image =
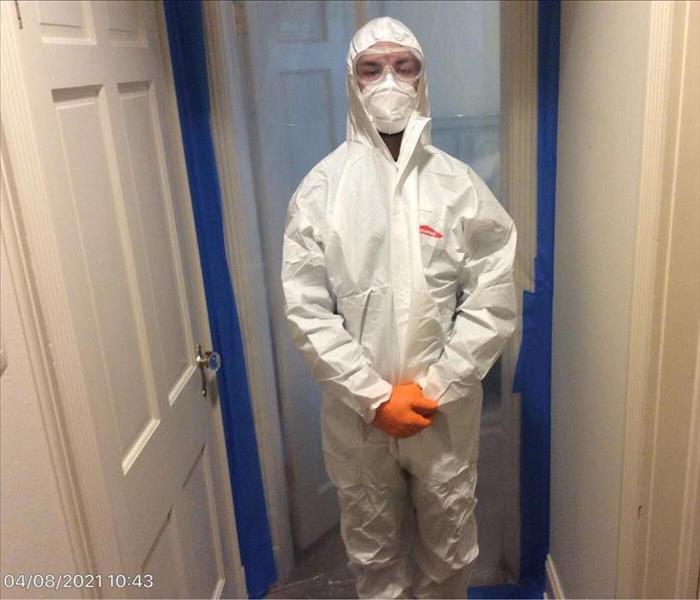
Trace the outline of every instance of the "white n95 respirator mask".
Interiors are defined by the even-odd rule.
[[[413,84],[394,79],[392,74],[388,73],[382,80],[374,84],[366,84],[361,93],[363,102],[377,130],[382,133],[389,134],[394,134],[404,130],[410,117],[417,106],[418,96]]]

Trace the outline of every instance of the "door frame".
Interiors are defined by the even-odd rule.
[[[6,143],[4,126],[0,123],[0,197],[0,227],[7,252],[8,261],[17,296],[22,328],[29,352],[34,359],[29,366],[37,393],[38,402],[59,494],[74,561],[78,571],[84,573],[95,572],[95,556],[89,542],[88,525],[80,500],[70,452],[70,442],[60,421],[59,410],[62,401],[47,350],[48,344],[40,308],[41,303],[32,273],[32,268],[28,261],[29,252],[22,222],[18,213],[19,202],[15,177]],[[10,61],[3,46],[3,61]]]
[[[35,131],[33,127],[20,59],[18,35],[18,17],[14,3],[1,2],[1,82],[0,159],[2,170],[2,230],[19,296],[21,316],[29,348],[35,359],[31,366],[38,392],[39,402],[77,568],[82,573],[123,573],[112,504],[100,460],[99,445],[91,424],[90,398],[85,388],[86,370],[81,366],[65,283],[62,279],[56,241],[49,209],[50,195],[44,184]],[[212,417],[214,451],[219,458],[215,478],[215,494],[222,534],[230,545],[225,567],[236,597],[247,597],[245,581],[239,555],[231,489],[228,476],[221,410],[218,402]],[[169,118],[180,126],[162,2],[158,1],[155,13],[165,70],[164,101]],[[194,224],[190,217],[182,243],[191,250],[197,248]],[[181,140],[177,135],[176,160],[181,178],[187,174]],[[115,595],[106,588],[82,591],[86,598],[96,594]],[[209,332],[206,314],[196,314],[204,324],[202,331]],[[181,188],[189,195],[187,181]]]
[[[240,46],[229,32],[245,35],[245,12],[238,2],[205,2],[203,12],[207,47],[212,127],[224,209],[224,219],[230,264],[260,265],[263,259],[259,239],[249,233],[256,230],[258,219],[256,210],[252,168],[249,156],[242,156],[236,148],[246,147],[249,135],[244,108],[244,90],[240,84]],[[268,375],[274,368],[272,344],[260,344],[260,339],[273,340],[263,280],[254,270],[230,268],[236,294],[245,355],[256,359],[246,361],[250,393],[258,439],[266,442],[258,446],[274,551],[280,580],[284,582],[294,568],[294,555],[286,478],[284,447],[275,379]],[[517,79],[508,78],[502,92],[502,165],[502,181],[506,176],[515,178],[520,184],[517,195],[518,205],[511,215],[519,231],[519,245],[525,256],[534,260],[536,251],[537,175],[535,160],[537,127],[537,0],[529,0],[519,3],[501,2],[502,31],[507,32],[513,43],[506,48],[502,44],[501,59],[509,73],[520,75]],[[520,330],[508,344],[503,356],[501,416],[504,440],[520,434],[520,395],[511,392],[520,339]],[[507,554],[506,559],[514,573],[519,573],[519,507],[517,496],[505,512],[518,551]],[[502,460],[504,471],[519,489],[520,447],[513,444]],[[534,265],[521,264],[516,275],[519,302],[524,290],[531,290],[534,283]],[[359,0],[356,26],[361,27],[367,6],[365,0]],[[503,201],[507,208],[516,203],[509,200],[508,186],[503,186]],[[509,18],[503,22],[503,10],[508,11]]]
[[[670,502],[659,501],[658,489],[654,490],[654,469],[663,469],[679,459],[686,459],[684,480],[672,494],[677,500],[678,511],[674,525],[680,524],[680,541],[676,571],[662,575],[674,580],[676,597],[696,597],[700,556],[700,428],[697,417],[700,413],[700,345],[690,351],[665,326],[665,297],[669,292],[669,251],[672,239],[671,220],[679,202],[693,202],[692,198],[680,195],[688,192],[690,176],[683,167],[691,158],[682,154],[682,135],[681,110],[684,105],[694,107],[694,115],[700,112],[683,84],[684,58],[692,50],[687,41],[693,10],[696,36],[699,11],[695,2],[687,0],[680,2],[655,2],[650,5],[641,159],[636,197],[638,201],[633,278],[630,293],[630,316],[626,380],[624,398],[624,416],[617,545],[615,598],[652,597],[646,588],[645,569],[663,547],[651,531],[651,523],[668,515]],[[659,387],[664,355],[669,349],[682,356],[684,373],[695,373],[694,387],[688,390],[688,398],[676,394],[673,402],[663,402],[663,392]],[[565,592],[552,555],[547,555],[547,598],[565,598]],[[680,441],[677,432],[668,432],[670,405],[677,410],[681,402],[691,426]],[[674,447],[689,450],[684,458],[667,452],[659,457],[656,448],[674,434]],[[671,293],[679,291],[677,279]],[[679,487],[684,492],[676,496]]]
[[[700,429],[697,418],[700,414],[700,337],[693,356],[689,353],[682,339],[667,320],[667,296],[697,290],[681,288],[677,279],[670,280],[672,244],[680,242],[673,228],[674,212],[698,199],[692,197],[692,176],[683,168],[697,160],[697,145],[691,151],[683,120],[696,121],[700,111],[690,91],[692,77],[696,90],[698,78],[695,69],[687,66],[688,54],[697,52],[700,11],[695,2],[656,2],[651,7],[643,143],[638,196],[639,202],[631,308],[625,414],[623,460],[620,503],[616,597],[649,597],[647,571],[649,563],[668,541],[658,534],[659,528],[678,526],[681,531],[676,571],[667,575],[679,597],[697,596],[700,561]],[[669,453],[669,425],[674,417],[661,389],[668,354],[675,354],[679,359],[675,366],[684,374],[695,373],[694,388],[687,390],[689,397],[676,399],[687,411],[691,425],[681,443],[674,430],[673,447],[689,449],[686,457]],[[678,506],[664,500],[654,472],[670,468],[686,459],[686,469],[677,493],[682,497]],[[676,523],[668,523],[669,511],[678,514]]]
[[[518,314],[522,316],[522,300],[524,291],[534,292],[535,278],[535,258],[537,247],[537,164],[533,159],[537,154],[537,110],[538,104],[537,81],[537,45],[538,25],[537,0],[523,0],[516,2],[500,0],[501,62],[501,120],[500,199],[516,225],[519,251],[516,257],[514,273]],[[505,482],[504,517],[505,521],[503,547],[505,564],[510,572],[519,574],[521,555],[520,507],[521,471],[520,445],[521,425],[521,394],[513,391],[514,378],[523,334],[521,318],[514,333],[508,341],[502,355],[500,423],[503,453],[501,463]]]

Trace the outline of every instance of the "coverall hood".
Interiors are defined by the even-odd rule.
[[[349,107],[347,119],[347,140],[358,142],[384,150],[385,145],[375,127],[364,105],[361,92],[354,77],[353,64],[357,55],[379,42],[391,42],[412,48],[423,54],[421,46],[416,37],[406,25],[392,17],[380,17],[370,21],[356,32],[350,43],[346,59],[346,89],[349,101]],[[430,119],[430,110],[426,70],[424,65],[423,73],[419,80],[417,92],[418,96],[417,108],[406,126],[406,132],[415,128],[422,128],[420,141],[424,146],[431,143],[429,123]]]

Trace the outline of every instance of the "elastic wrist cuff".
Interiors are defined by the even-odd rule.
[[[371,424],[374,420],[376,415],[376,411],[379,406],[390,399],[392,394],[393,388],[390,388],[386,394],[375,401],[367,408],[362,416],[364,421],[368,424]]]

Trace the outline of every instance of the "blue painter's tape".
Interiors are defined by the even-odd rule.
[[[543,591],[541,585],[525,584],[504,584],[506,585],[483,586],[469,587],[468,596],[470,600],[475,599],[536,599],[541,600],[543,597]]]
[[[232,284],[227,264],[221,206],[221,198],[210,126],[210,114],[204,36],[200,0],[170,0],[164,4],[182,134],[206,296],[212,343],[222,358],[222,366],[217,375],[231,478],[241,559],[244,566],[248,593],[252,599],[264,596],[269,585],[277,579],[258,454],[252,410],[249,395],[241,336]]]

